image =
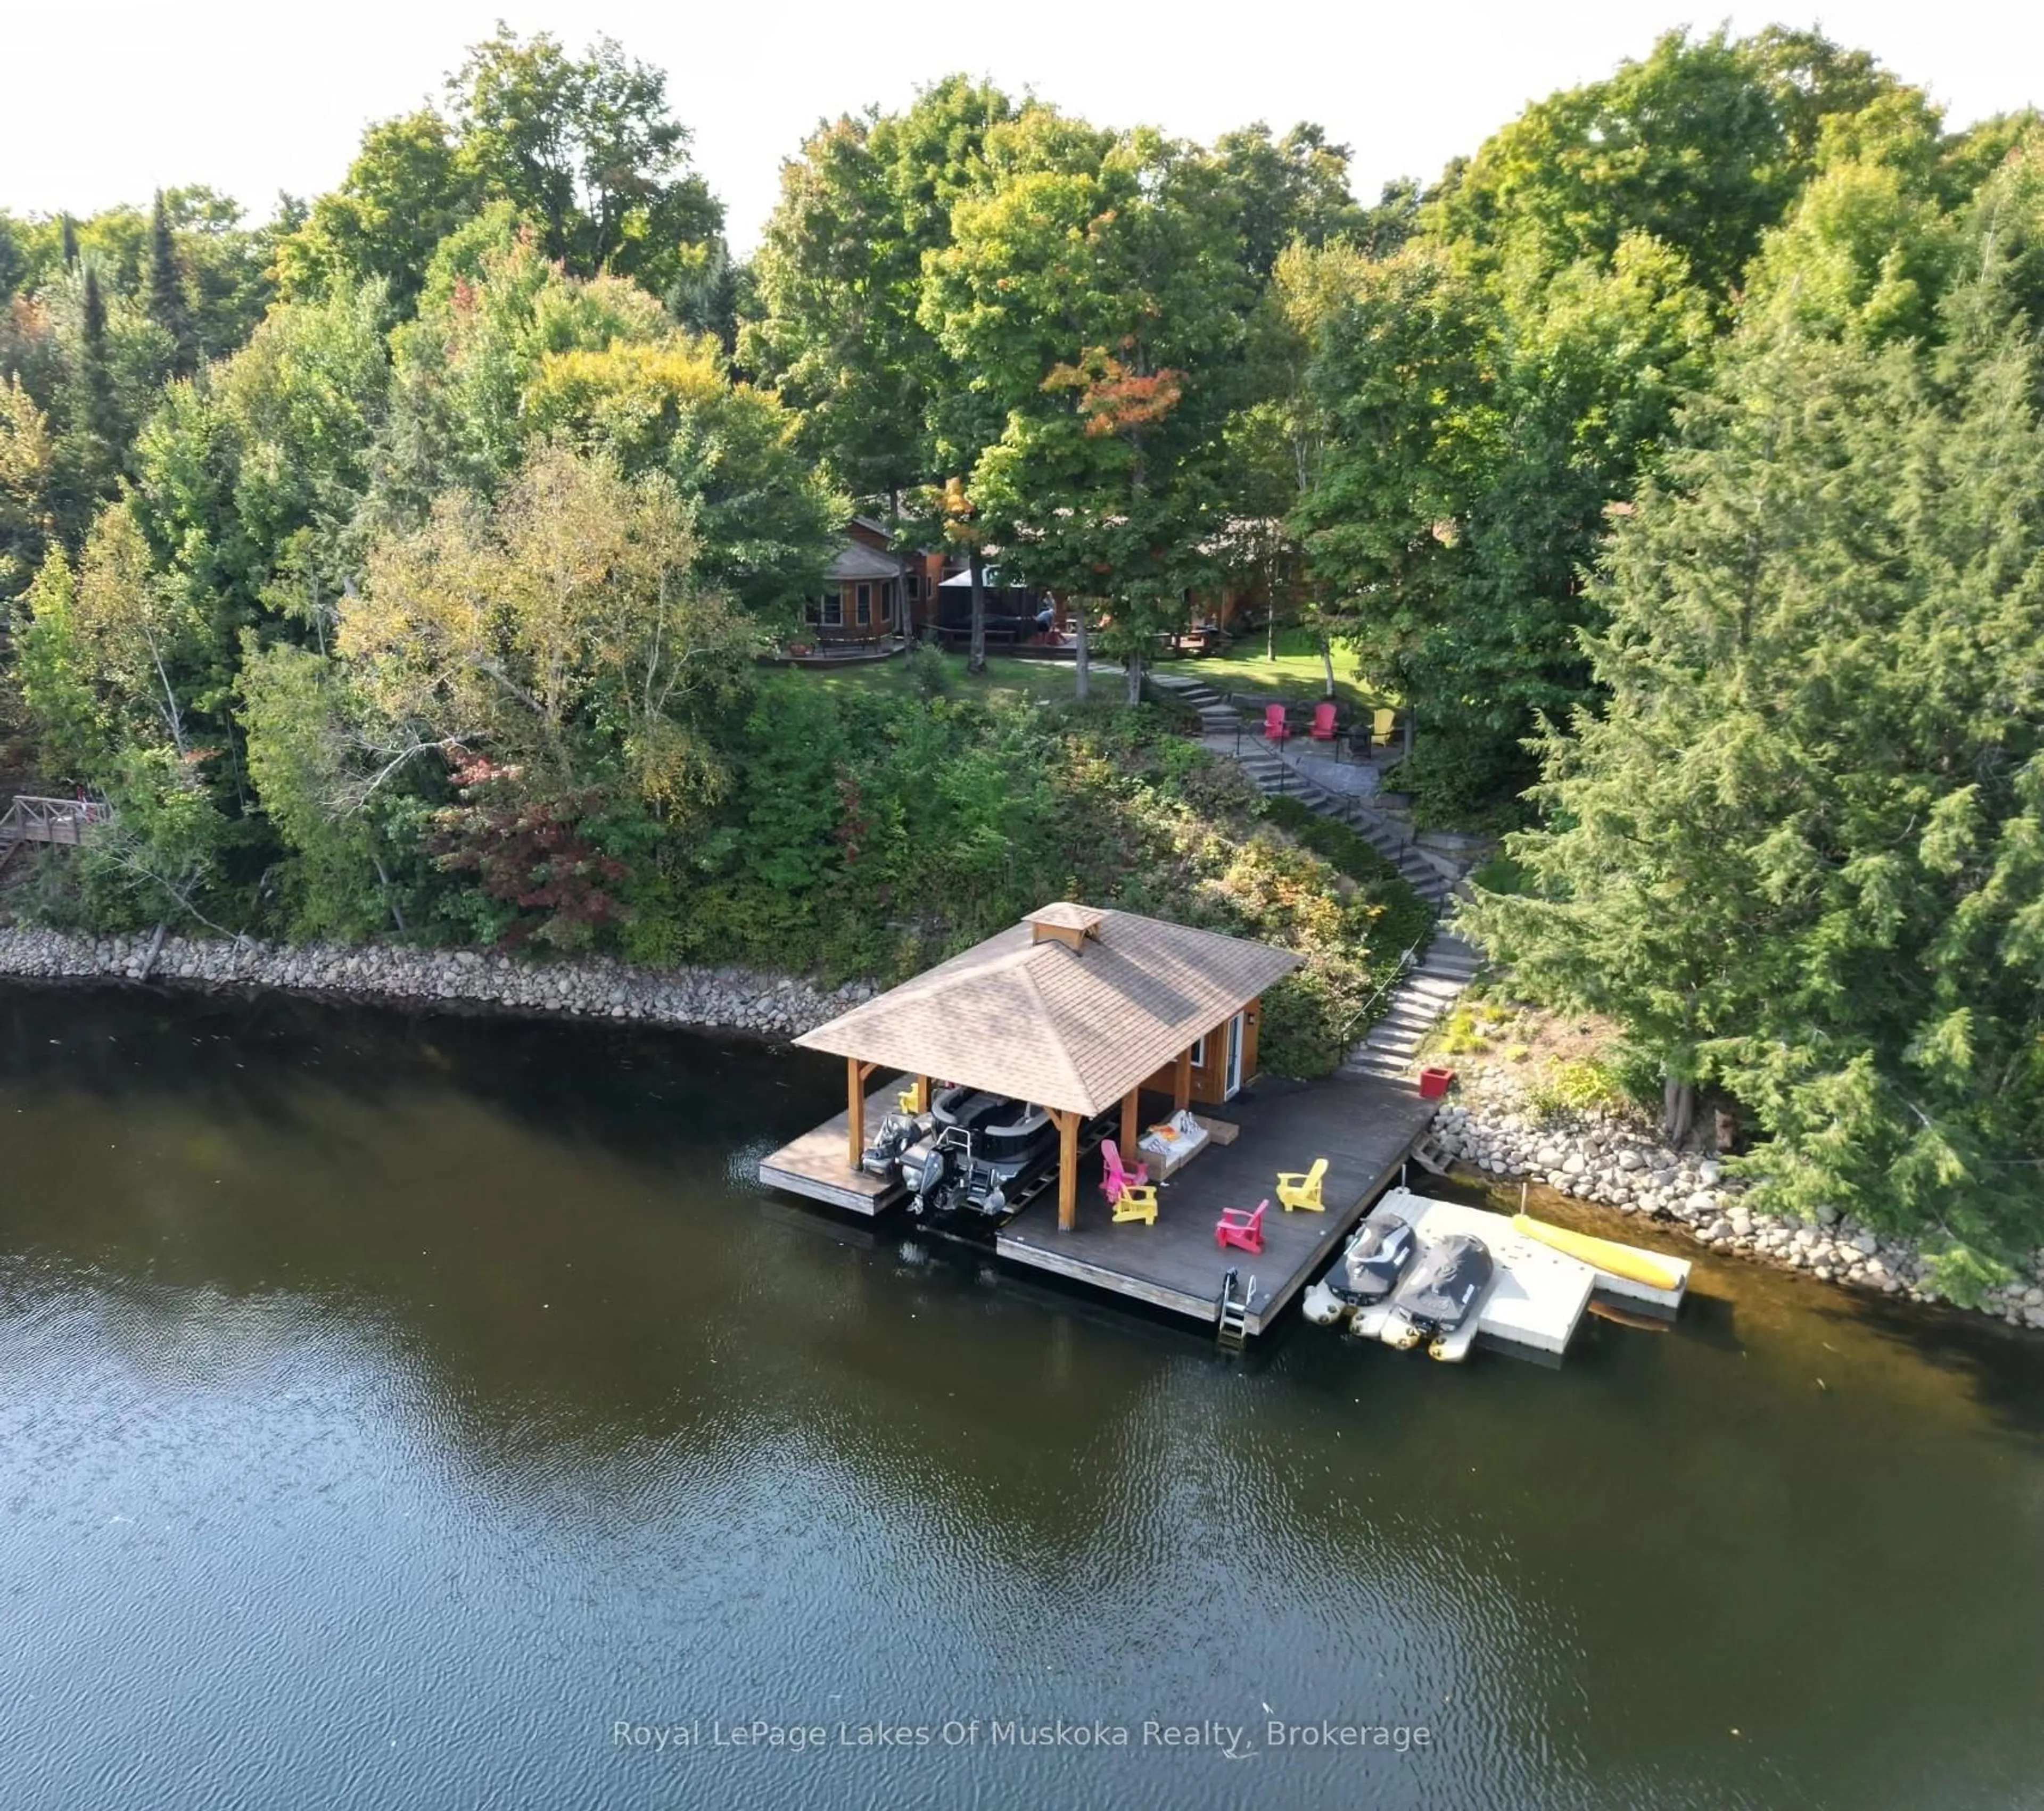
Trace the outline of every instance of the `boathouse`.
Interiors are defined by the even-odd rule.
[[[798,1045],[843,1057],[847,1065],[846,1166],[855,1173],[866,1141],[868,1080],[878,1069],[910,1076],[919,1105],[927,1103],[932,1077],[1040,1106],[1060,1133],[1057,1222],[1066,1230],[1075,1224],[1082,1126],[1118,1110],[1122,1149],[1136,1149],[1141,1091],[1170,1095],[1175,1109],[1224,1103],[1255,1076],[1261,996],[1299,964],[1289,951],[1130,913],[1059,901],[1028,915],[1020,923],[797,1038]]]

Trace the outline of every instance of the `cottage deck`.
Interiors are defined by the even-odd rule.
[[[1339,1249],[1370,1201],[1391,1180],[1431,1118],[1434,1107],[1406,1084],[1362,1078],[1297,1085],[1266,1080],[1246,1098],[1209,1114],[1240,1127],[1234,1144],[1210,1145],[1160,1188],[1156,1223],[1112,1223],[1101,1193],[1098,1161],[1088,1161],[1082,1177],[1078,1226],[1059,1232],[1054,1191],[1039,1198],[1001,1229],[995,1244],[1001,1258],[1208,1323],[1216,1322],[1223,1278],[1230,1267],[1254,1283],[1245,1329],[1252,1337],[1266,1330],[1308,1280]],[[1280,1170],[1303,1170],[1323,1155],[1330,1161],[1323,1188],[1326,1212],[1283,1212],[1274,1196],[1274,1175]],[[1268,1197],[1262,1255],[1216,1249],[1214,1229],[1223,1207],[1251,1208]]]
[[[847,1160],[848,1111],[843,1111],[761,1160],[759,1170],[761,1182],[870,1218],[905,1197],[907,1191],[897,1180],[877,1178],[850,1168]],[[867,1094],[866,1121],[870,1133],[896,1105],[898,1094],[911,1084],[912,1077],[897,1076]]]

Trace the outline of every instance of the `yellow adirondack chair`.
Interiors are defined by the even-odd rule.
[[[1328,1164],[1328,1159],[1317,1158],[1307,1172],[1279,1172],[1275,1191],[1284,1209],[1288,1212],[1295,1209],[1324,1212],[1321,1185]]]
[[[1380,746],[1388,743],[1391,739],[1396,718],[1396,711],[1388,708],[1378,708],[1374,712],[1372,732],[1374,741]]]
[[[1158,1211],[1157,1188],[1154,1185],[1142,1186],[1129,1184],[1124,1186],[1112,1207],[1112,1218],[1114,1222],[1137,1222],[1154,1226]]]

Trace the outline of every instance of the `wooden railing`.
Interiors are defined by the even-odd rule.
[[[24,842],[74,845],[83,844],[94,828],[110,820],[111,808],[102,800],[17,796],[0,819],[0,844],[12,846]]]

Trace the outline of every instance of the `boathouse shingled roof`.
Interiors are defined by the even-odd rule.
[[[1102,1112],[1298,965],[1297,956],[1262,944],[1135,915],[1057,903],[944,963],[797,1038],[805,1047],[989,1091],[1062,1111]]]

